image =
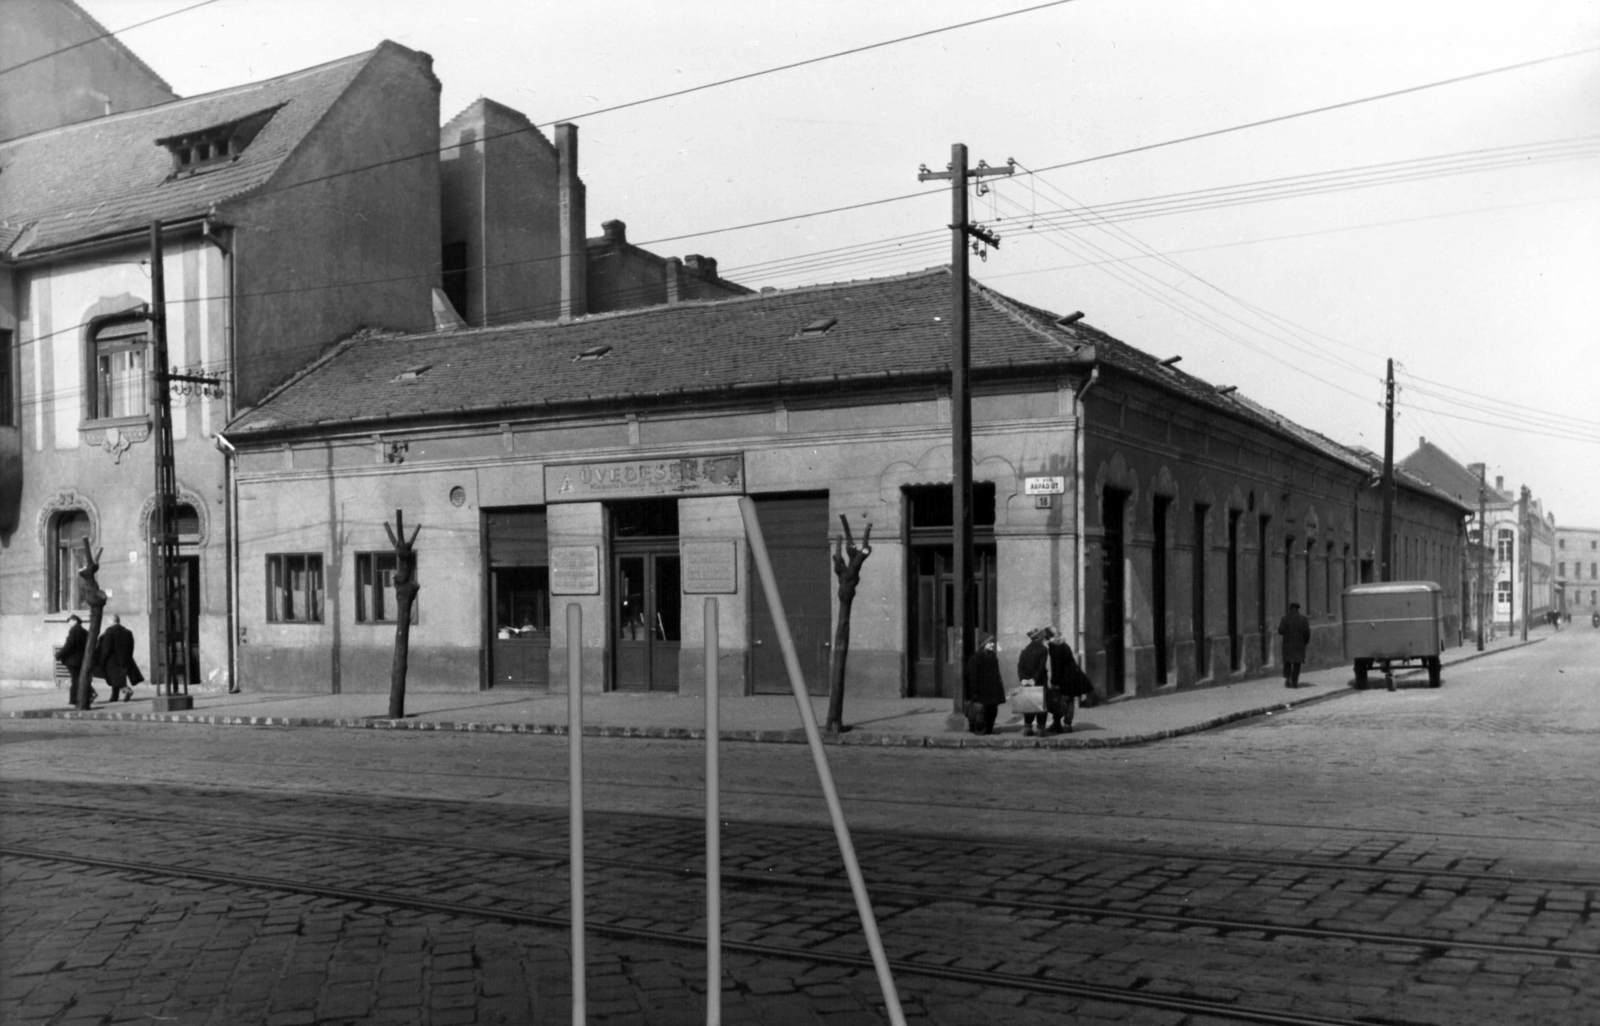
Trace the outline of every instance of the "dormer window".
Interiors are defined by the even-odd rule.
[[[156,140],[157,145],[165,147],[173,156],[173,176],[190,174],[209,167],[230,163],[240,155],[280,107],[273,107],[226,123]]]

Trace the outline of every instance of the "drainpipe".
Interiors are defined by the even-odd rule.
[[[1085,533],[1085,454],[1084,423],[1085,413],[1084,398],[1087,392],[1098,380],[1099,369],[1096,365],[1074,397],[1074,434],[1076,469],[1074,490],[1075,494],[1076,593],[1075,600],[1075,649],[1080,661],[1086,659],[1084,652],[1085,614],[1084,610],[1086,591],[1084,585],[1087,578]]]
[[[237,647],[238,579],[236,571],[236,539],[237,493],[236,468],[237,450],[220,431],[213,434],[217,449],[224,454],[225,488],[225,589],[227,597],[227,614],[226,618],[227,644],[228,685],[230,692],[239,690]]]

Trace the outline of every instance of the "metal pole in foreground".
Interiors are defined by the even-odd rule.
[[[582,612],[579,603],[569,603],[567,609],[567,645],[569,716],[569,836],[572,1014],[572,1026],[584,1026],[586,1019],[586,967],[584,913],[584,847],[583,824],[581,654],[582,644]]]
[[[872,910],[828,764],[816,718],[804,681],[753,502],[743,495],[738,501],[753,556],[772,617],[793,693],[798,705],[803,725],[847,873],[892,1026],[905,1026],[905,1021]]]
[[[721,988],[720,821],[720,778],[719,759],[720,725],[718,664],[720,643],[717,598],[707,596],[704,605],[705,710],[706,752],[706,872],[707,1026],[721,1026]]]

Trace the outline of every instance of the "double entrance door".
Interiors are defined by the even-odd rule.
[[[954,697],[962,687],[963,675],[959,664],[959,638],[954,610],[956,585],[952,544],[916,545],[911,548],[910,627],[911,676],[910,695],[918,697]],[[995,549],[992,545],[975,546],[972,574],[975,593],[974,648],[980,633],[994,633],[997,617]]]
[[[618,542],[613,555],[613,648],[615,688],[624,691],[678,691],[681,638],[681,559],[677,547],[635,547]]]

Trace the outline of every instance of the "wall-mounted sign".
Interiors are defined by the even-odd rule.
[[[680,495],[738,495],[744,493],[745,485],[742,453],[638,460],[603,461],[547,466],[545,470],[545,496],[548,503],[573,502]]]
[[[598,595],[600,588],[599,557],[599,546],[550,546],[548,551],[550,590],[553,595]]]
[[[737,594],[736,563],[736,550],[734,541],[681,542],[682,570],[682,589],[685,594]]]
[[[1061,476],[1034,476],[1024,478],[1024,494],[1031,496],[1065,494],[1065,478]]]

